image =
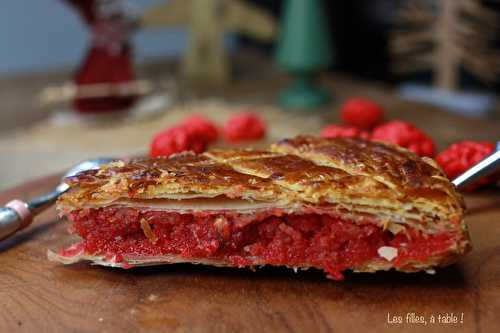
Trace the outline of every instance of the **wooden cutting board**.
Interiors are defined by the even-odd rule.
[[[51,332],[89,331],[118,332],[152,331],[201,332],[368,332],[378,331],[391,332],[500,332],[500,191],[493,191],[466,196],[469,211],[467,221],[469,225],[474,247],[473,251],[454,266],[439,270],[435,275],[388,272],[373,274],[347,274],[345,282],[334,282],[326,279],[320,271],[311,271],[295,273],[291,270],[271,268],[257,270],[212,268],[185,264],[126,270],[99,267],[82,264],[65,266],[46,260],[47,249],[57,249],[72,241],[66,231],[67,223],[58,220],[53,208],[38,217],[31,227],[9,240],[0,243],[0,332],[26,331]],[[27,198],[47,190],[57,182],[57,175],[30,182],[0,194],[1,205],[14,197]],[[428,325],[418,323],[418,316],[423,316]]]

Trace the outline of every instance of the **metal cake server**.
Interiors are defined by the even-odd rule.
[[[53,204],[59,196],[69,189],[69,185],[63,182],[64,178],[76,175],[77,173],[88,170],[97,169],[102,165],[117,159],[109,158],[97,158],[84,161],[76,165],[67,172],[63,177],[61,181],[53,191],[47,194],[35,198],[27,202],[20,200],[13,200],[7,203],[4,207],[0,207],[0,240],[4,239],[25,228],[32,223],[33,217]]]
[[[7,203],[5,207],[0,207],[0,240],[1,240],[30,225],[33,217],[54,203],[58,197],[69,189],[68,185],[62,181],[51,193],[35,198],[30,201],[26,202],[19,200],[13,200]],[[497,149],[497,151],[490,155],[455,179],[451,182],[459,189],[462,189],[480,178],[488,175],[500,170],[500,149]],[[66,173],[63,178],[69,177],[83,171],[100,168],[100,165],[108,163],[117,159],[109,158],[99,158],[85,161],[75,166]],[[500,148],[500,142],[499,142],[497,148]]]
[[[497,150],[477,164],[472,167],[456,178],[452,182],[459,190],[471,184],[480,178],[484,177],[493,173],[500,170],[500,141],[497,144]]]

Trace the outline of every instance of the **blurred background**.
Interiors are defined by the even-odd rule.
[[[401,120],[415,125],[434,139],[437,153],[455,142],[467,139],[495,143],[500,133],[498,102],[500,65],[500,2],[495,0],[360,0],[353,1],[287,0],[36,0],[2,0],[0,17],[0,189],[61,170],[83,159],[98,155],[145,155],[150,154],[153,136],[180,123],[191,114],[202,115],[224,131],[231,115],[245,113],[257,114],[267,126],[266,136],[242,141],[246,144],[264,145],[273,140],[300,133],[318,134],[328,125],[346,123],[340,117],[342,105],[352,97],[363,97],[384,110],[384,121]],[[235,144],[223,136],[211,146]]]
[[[89,33],[85,23],[78,18],[78,13],[69,6],[62,0],[40,0],[35,2],[28,0],[4,0],[2,4],[2,10],[0,14],[0,39],[4,41],[0,58],[0,72],[1,76],[35,71],[39,72],[64,68],[73,68],[82,60],[84,53],[88,46]],[[133,38],[136,45],[135,57],[138,63],[161,57],[179,56],[187,44],[185,31],[181,28],[172,27],[163,31],[139,31]],[[158,0],[133,0],[129,2],[134,9],[140,11],[152,5],[163,2]]]

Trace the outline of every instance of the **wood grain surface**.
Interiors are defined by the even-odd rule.
[[[0,332],[95,332],[134,332],[138,331],[175,332],[395,332],[500,332],[500,193],[493,190],[466,196],[469,212],[467,218],[474,246],[473,251],[452,267],[438,270],[435,275],[386,272],[371,274],[347,274],[345,282],[330,281],[319,271],[294,272],[288,269],[266,268],[257,270],[216,268],[183,264],[125,270],[92,266],[83,263],[67,266],[47,261],[46,255],[47,249],[57,249],[73,240],[66,232],[67,222],[58,220],[53,208],[38,217],[32,226],[10,239],[0,243]],[[28,183],[0,194],[0,204],[14,197],[27,198],[47,190],[57,182],[57,175]],[[427,325],[407,322],[407,315],[413,313],[426,318]],[[439,323],[438,318],[447,314],[457,315],[458,323]],[[403,324],[388,323],[388,316],[402,316]],[[430,315],[436,317],[436,323],[430,324]]]

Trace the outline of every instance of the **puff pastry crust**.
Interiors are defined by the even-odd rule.
[[[58,200],[58,208],[63,216],[77,210],[119,206],[136,207],[157,207],[182,213],[201,211],[230,211],[242,213],[277,208],[284,214],[300,214],[314,210],[353,221],[368,217],[372,224],[396,234],[407,227],[429,235],[446,232],[455,234],[453,245],[438,255],[411,262],[396,268],[403,271],[414,271],[452,263],[470,248],[468,233],[463,219],[465,206],[461,197],[433,159],[418,156],[398,146],[352,138],[327,139],[310,136],[300,136],[275,143],[266,150],[238,149],[214,150],[199,155],[184,153],[168,158],[138,159],[127,162],[118,161],[105,166],[98,170],[84,172],[66,180],[72,188]],[[131,259],[129,263],[139,265],[180,262],[199,262],[214,265],[235,265],[211,258],[188,259],[175,254],[160,257]],[[120,265],[86,253],[70,258],[53,254],[50,258],[67,263],[82,259],[91,260],[99,264]],[[350,268],[356,271],[373,271],[395,267],[388,260],[368,262],[361,266]]]

